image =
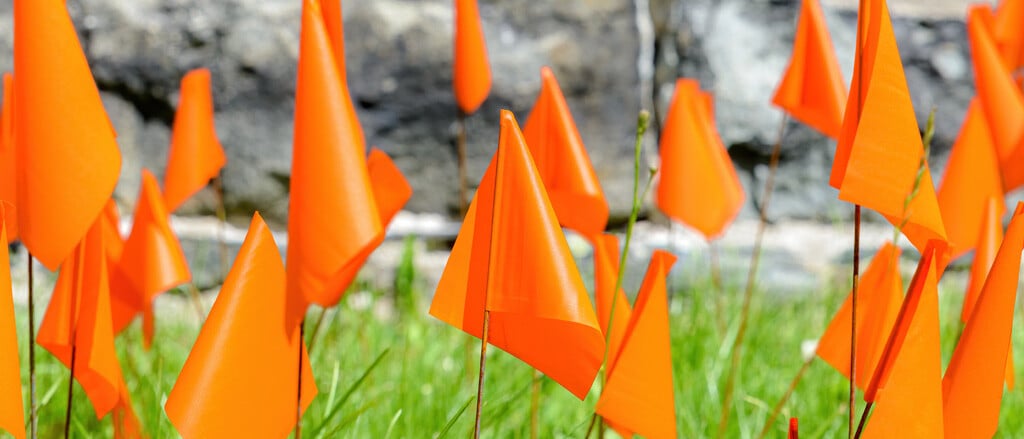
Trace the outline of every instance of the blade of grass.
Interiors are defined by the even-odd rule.
[[[389,347],[379,354],[373,362],[366,368],[362,374],[346,391],[338,401],[331,409],[324,418],[323,422],[314,430],[314,436],[318,435],[326,426],[330,419],[337,415],[338,413],[354,392],[364,383],[370,374],[382,361],[390,351]]]
[[[439,432],[437,436],[436,435],[437,439],[444,438],[458,420],[465,412],[475,399],[475,396],[470,396],[466,401],[455,414],[450,417],[446,423]]]

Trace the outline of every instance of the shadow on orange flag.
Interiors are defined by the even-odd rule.
[[[855,384],[859,389],[867,389],[889,334],[897,317],[903,299],[901,278],[899,268],[900,249],[887,241],[875,255],[860,280],[860,301],[857,316],[857,334]],[[850,373],[850,335],[852,312],[851,298],[849,294],[839,310],[832,319],[817,346],[816,354],[839,372],[848,378]]]
[[[167,399],[165,410],[169,419],[183,438],[272,437],[285,437],[296,423],[297,373],[296,351],[302,348],[302,411],[306,409],[318,392],[297,325],[284,332],[286,292],[285,272],[276,243],[269,229],[257,212],[254,217],[234,264],[229,272],[218,297]]]
[[[790,63],[772,99],[772,103],[786,111],[797,120],[832,138],[838,138],[840,134],[847,93],[822,10],[818,0],[802,0]]]
[[[991,269],[943,378],[943,397],[944,427],[948,437],[965,438],[991,438],[997,433],[1006,366],[1011,355],[1011,335],[1021,262],[1021,253],[1024,248],[1024,203],[1019,203],[995,259]]]
[[[609,215],[609,207],[568,106],[551,68],[543,67],[541,71],[541,89],[523,128],[523,134],[556,214],[561,225],[578,232],[592,239],[604,231]]]
[[[959,135],[952,148],[937,195],[944,226],[948,235],[952,258],[957,258],[975,248],[982,230],[984,216],[991,197],[996,201],[997,215],[1001,217],[1005,209],[1000,171],[996,152],[980,101],[975,97],[969,106]]]
[[[614,353],[609,364],[606,383],[595,409],[597,413],[608,420],[609,424],[624,437],[632,437],[634,432],[649,438],[676,438],[676,424],[670,334],[666,284],[666,278],[677,257],[661,250],[655,250],[636,301],[636,306],[630,319],[619,351]]]
[[[1024,185],[1024,171],[1019,164],[1024,157],[1024,98],[1018,85],[1014,83],[1008,67],[1003,61],[992,33],[994,21],[990,5],[976,4],[968,7],[967,20],[967,27],[975,75],[976,88],[996,146],[1002,172],[1004,190],[1008,192]]]
[[[720,236],[740,211],[745,197],[737,175],[730,158],[714,126],[710,95],[700,91],[696,80],[681,78],[676,83],[675,93],[666,116],[660,144],[661,163],[657,193],[657,205],[667,217],[696,229],[709,241]]]
[[[12,435],[17,439],[25,439],[25,426],[20,373],[19,352],[18,347],[8,249],[4,246],[0,251],[0,358],[4,359],[0,364],[0,432],[5,431]],[[6,213],[0,208],[0,239],[0,243],[6,242]]]
[[[55,271],[86,233],[113,192],[120,171],[121,159],[113,128],[105,112],[95,83],[63,1],[16,0],[14,4],[15,39],[14,52],[15,77],[14,102],[18,178],[17,215],[20,238],[31,253],[51,271]]]
[[[927,166],[920,180],[919,191],[906,208],[906,200],[914,188],[924,150],[885,0],[869,0],[858,24],[857,62],[829,184],[839,190],[839,199],[875,210],[898,227],[905,221],[902,231],[920,252],[929,239],[947,239],[930,172]]]
[[[862,437],[871,438],[899,436],[921,438],[943,438],[942,380],[937,288],[937,283],[942,274],[937,266],[946,249],[944,241],[932,240],[927,244],[900,310],[896,323],[889,337],[870,384],[865,391],[864,400],[874,403],[874,408]]]
[[[163,194],[168,212],[173,212],[187,199],[209,184],[210,180],[217,177],[227,160],[215,131],[213,102],[210,81],[210,71],[204,68],[190,71],[182,79],[180,89],[180,100],[174,121],[164,180]]]
[[[336,304],[370,253],[383,241],[384,233],[367,169],[365,146],[360,127],[346,87],[342,81],[318,0],[306,0],[303,5],[295,117],[289,210],[287,260],[288,294],[286,329],[290,329],[301,321],[309,304],[314,303],[327,308]]]
[[[3,97],[2,110],[0,110],[0,206],[5,211],[4,218],[6,234],[6,244],[15,241],[18,237],[16,202],[17,194],[16,178],[17,174],[17,160],[13,132],[13,106],[14,102],[13,93],[13,75],[4,72],[2,79],[3,83]]]
[[[630,304],[622,288],[614,292],[618,275],[620,258],[619,241],[615,234],[606,233],[597,236],[593,241],[594,247],[595,281],[595,297],[597,314],[602,332],[607,335],[610,323],[611,336],[606,338],[608,342],[608,352],[614,355],[619,349],[631,316]]]
[[[144,346],[149,347],[154,332],[153,301],[158,295],[174,287],[191,281],[191,274],[179,241],[170,228],[168,212],[165,207],[156,178],[147,170],[143,168],[140,193],[135,210],[132,230],[125,242],[118,267],[119,273],[127,283],[128,288],[116,288],[112,291],[114,306],[114,331],[121,332],[139,312],[143,315]]]
[[[51,298],[37,336],[37,343],[54,355],[66,366],[73,369],[72,374],[84,390],[92,405],[98,420],[113,411],[116,424],[114,430],[128,437],[137,437],[139,430],[115,351],[107,267],[104,249],[104,234],[101,219],[97,219],[79,244],[63,263]]]
[[[431,315],[476,337],[481,337],[485,310],[490,313],[488,341],[537,369],[581,399],[586,396],[602,363],[605,343],[590,300],[514,116],[508,111],[502,111],[498,151],[487,170],[468,211],[437,288],[430,310]]]
[[[457,104],[463,114],[473,114],[486,99],[489,93],[492,82],[491,72],[488,60],[485,40],[478,9],[477,0],[454,0],[455,31],[454,37],[453,86]]]

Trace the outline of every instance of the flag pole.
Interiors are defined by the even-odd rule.
[[[483,395],[487,347],[489,335],[489,323],[490,315],[489,311],[485,307],[484,315],[479,364],[478,383],[477,387],[476,406],[474,433],[474,439],[479,439],[480,435],[481,427],[482,399]]]
[[[538,370],[534,369],[533,373],[532,386],[531,408],[530,419],[530,439],[537,439],[539,430],[539,411],[542,374]]]
[[[226,277],[229,264],[228,248],[226,241],[226,209],[225,204],[222,171],[219,171],[217,176],[213,179],[212,183],[217,199],[216,214],[219,221],[219,228],[218,233],[220,260],[220,273],[222,282]]]
[[[465,121],[466,115],[461,109],[456,109],[456,139],[455,139],[457,155],[459,185],[458,189],[459,205],[459,217],[464,221],[468,209],[467,178],[467,155],[466,151],[467,133]],[[471,351],[472,341],[472,337],[467,335],[464,339],[464,366],[467,380],[472,380],[471,368],[473,360]]]
[[[33,264],[34,258],[29,250],[27,263],[28,271],[28,330],[29,338],[28,342],[29,362],[30,396],[30,417],[29,421],[30,435],[31,439],[36,439],[37,435],[37,414],[35,368],[35,334],[34,309]]]
[[[851,330],[849,384],[848,437],[854,437],[854,423],[856,408],[856,388],[855,384],[856,364],[856,327],[859,279],[860,239],[860,228],[862,210],[860,204],[855,204],[855,212],[852,284],[851,297]],[[863,75],[862,71],[864,59],[860,40],[866,31],[863,27],[863,15],[866,10],[865,0],[858,0],[858,22],[856,36],[856,45],[857,67],[855,73],[858,125],[863,111],[862,93],[863,85]]]
[[[72,267],[73,271],[70,311],[70,345],[71,349],[70,356],[68,393],[64,430],[64,439],[70,439],[70,428],[73,406],[74,385],[77,350],[78,297],[81,293],[80,275],[84,262],[83,252],[84,240],[76,249],[78,260],[76,265]]]

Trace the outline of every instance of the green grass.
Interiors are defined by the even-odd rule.
[[[336,310],[329,310],[311,358],[320,393],[304,417],[303,437],[374,438],[437,437],[445,430],[448,437],[464,438],[471,430],[479,342],[466,342],[468,336],[426,315],[426,300],[412,300],[423,294],[408,267],[395,283],[399,291],[352,292]],[[767,415],[802,364],[800,342],[818,337],[845,295],[845,287],[837,286],[819,291],[757,293],[754,305],[727,438],[756,437]],[[677,422],[680,437],[713,437],[716,431],[731,339],[735,335],[740,301],[738,288],[725,294],[726,322],[714,312],[714,294],[708,285],[700,285],[677,291],[671,315]],[[191,313],[178,318],[159,316],[153,349],[144,352],[138,322],[118,339],[120,357],[134,404],[148,434],[155,438],[178,437],[161,409],[199,329]],[[786,417],[799,416],[802,438],[845,436],[847,381],[822,361],[816,360],[795,392],[769,437],[783,437]],[[528,437],[531,369],[497,348],[489,351],[482,426],[486,437]],[[597,384],[587,399],[580,402],[554,382],[542,380],[541,437],[583,437],[597,397]],[[40,438],[61,437],[66,403],[68,371],[41,347],[38,352],[37,381],[40,398]],[[97,420],[82,390],[76,385],[72,429],[74,437],[112,437],[110,419]],[[962,285],[948,284],[941,294],[944,361],[948,361],[956,332]],[[998,437],[1024,437],[1024,393],[1020,389],[1005,393]],[[27,346],[22,345],[23,393],[28,398]],[[24,342],[25,313],[19,309],[19,334]],[[1017,353],[1024,342],[1018,329],[1014,336]],[[317,309],[309,314],[311,323],[320,315]],[[379,306],[397,301],[400,307]],[[378,358],[379,365],[367,371]]]

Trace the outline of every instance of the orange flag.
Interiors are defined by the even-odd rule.
[[[112,127],[101,102],[99,94],[64,3],[60,1],[16,0],[14,9],[15,37],[14,57],[16,81],[14,86],[15,136],[18,166],[17,210],[20,238],[32,254],[51,270],[55,270],[85,234],[112,193],[120,173],[121,158]]]
[[[166,402],[165,410],[169,419],[183,438],[258,437],[286,437],[295,424],[298,373],[297,352],[302,349],[301,405],[303,412],[315,397],[317,390],[297,325],[285,332],[286,279],[278,248],[268,227],[257,212],[254,217],[236,260]]]
[[[6,246],[0,250],[0,358],[4,359],[0,364],[0,432],[6,431],[18,439],[25,439],[25,428],[20,371],[19,356],[11,280],[9,255]],[[6,242],[6,212],[0,215],[0,238],[0,242]]]
[[[564,97],[555,77],[550,68],[544,66],[541,70],[541,91],[523,128],[523,133],[542,179],[560,224],[588,236],[595,236],[604,231],[609,214],[609,207],[588,155]]]
[[[476,0],[454,0],[455,21],[454,44],[454,57],[453,84],[455,97],[458,105],[463,114],[473,114],[486,99],[490,91],[492,78],[488,60],[484,35],[480,19]]]
[[[503,109],[498,149],[470,206],[437,288],[430,310],[431,315],[476,337],[481,337],[485,311],[489,312],[489,342],[522,360],[560,384],[580,399],[586,396],[602,363],[605,343],[590,300],[519,128],[511,112]]]
[[[994,263],[962,335],[955,349],[943,380],[943,407],[945,432],[949,437],[964,438],[992,438],[997,431],[1006,365],[1011,352],[1011,332],[1021,264],[1021,253],[1024,248],[1024,203],[1020,203],[1017,207]]]
[[[876,254],[867,269],[860,278],[859,288],[860,292],[857,317],[857,335],[855,383],[858,388],[866,389],[869,384],[888,336],[896,320],[903,297],[899,263],[900,249],[887,241]],[[816,351],[817,355],[849,379],[850,372],[850,335],[852,307],[851,297],[849,295],[831,321],[819,342]]]
[[[15,206],[17,194],[16,185],[17,172],[15,143],[13,137],[13,76],[9,73],[3,73],[3,97],[2,110],[0,110],[0,204],[5,212],[4,219],[6,230],[6,244],[18,239],[17,214]]]
[[[371,183],[374,197],[378,210],[381,225],[386,228],[395,216],[408,201],[411,197],[413,192],[412,188],[402,173],[386,153],[374,147],[370,151],[367,161],[368,176]]]
[[[602,331],[606,334],[609,328],[609,323],[611,319],[611,336],[605,338],[609,341],[608,352],[614,354],[618,352],[631,316],[630,304],[623,289],[614,292],[618,274],[620,258],[618,238],[613,234],[604,233],[593,239],[594,251],[595,277],[595,297],[597,313]]]
[[[885,1],[869,0],[867,9],[862,11],[858,28],[857,60],[851,94],[848,100],[829,184],[840,190],[839,199],[876,210],[897,226],[906,221],[902,231],[919,251],[929,239],[947,239],[928,167],[920,179],[919,191],[906,208],[905,203],[913,190],[924,151]]]
[[[143,169],[140,193],[135,210],[132,229],[125,243],[118,267],[129,283],[131,290],[118,289],[113,291],[116,302],[136,305],[126,309],[131,313],[127,315],[114,315],[115,329],[119,331],[138,313],[143,313],[144,344],[148,347],[152,339],[154,329],[153,324],[152,301],[160,294],[174,287],[191,281],[191,274],[180,243],[170,228],[168,213],[164,205],[156,179],[148,170]],[[125,297],[120,294],[133,293],[132,297]]]
[[[217,177],[227,160],[216,134],[214,122],[214,113],[209,70],[204,68],[190,71],[182,78],[180,90],[180,100],[174,122],[164,183],[164,199],[168,212],[173,212],[185,201],[208,184],[211,179]]]
[[[832,138],[839,138],[843,117],[843,110],[847,97],[845,86],[833,48],[825,19],[818,0],[803,0],[797,26],[790,63],[772,99],[772,103],[788,112],[793,117]]]
[[[1024,27],[1024,0],[1002,0],[996,12],[993,30],[994,35],[1004,62],[1012,71],[1024,66],[1024,35],[1021,31]]]
[[[967,27],[974,67],[976,88],[991,130],[1003,174],[1004,189],[1008,192],[1024,184],[1024,174],[1019,161],[1011,160],[1018,150],[1024,150],[1024,98],[1019,87],[1014,82],[1006,66],[1001,59],[991,31],[994,25],[994,21],[990,6],[986,4],[973,4],[968,9]]]
[[[971,266],[971,270],[963,305],[960,319],[962,323],[967,323],[990,270],[995,260],[998,249],[1003,240],[1002,215],[1004,206],[1002,196],[990,197],[983,211],[983,220],[979,225],[977,244]]]
[[[347,72],[345,64],[344,34],[343,29],[343,17],[341,4],[341,0],[320,0],[321,10],[326,32],[330,41],[330,45],[337,65],[338,73],[343,84],[347,84]]]
[[[936,266],[945,250],[945,242],[933,240],[926,247],[902,305],[897,322],[890,335],[883,354],[869,386],[865,392],[865,401],[874,402],[875,407],[864,432],[863,438],[891,437],[897,431],[901,437],[930,438],[943,438],[942,381],[937,289],[937,282],[941,274]]]
[[[634,432],[649,438],[676,438],[676,426],[672,364],[666,285],[666,278],[676,258],[673,254],[657,249],[653,254],[649,267],[636,301],[636,307],[630,319],[622,345],[609,365],[607,381],[595,409],[597,413],[609,420],[610,425],[619,426],[616,430],[631,438]]]
[[[1002,185],[997,157],[990,133],[979,99],[975,98],[971,102],[959,135],[951,151],[937,197],[944,225],[948,235],[952,258],[956,258],[973,249],[978,241],[985,209],[991,197],[997,204],[997,214],[1001,216],[1005,209]]]
[[[674,96],[666,116],[660,144],[661,167],[657,195],[657,204],[666,216],[696,229],[709,240],[719,237],[740,211],[745,197],[736,172],[725,148],[714,126],[710,96],[700,91],[697,82],[691,79],[680,78],[677,82]]]
[[[288,229],[289,241],[287,252],[288,294],[287,326],[298,324],[310,302],[326,307],[336,304],[366,258],[383,241],[384,233],[367,170],[364,141],[345,86],[340,77],[317,0],[306,0],[304,4],[296,96],[296,106]]]

